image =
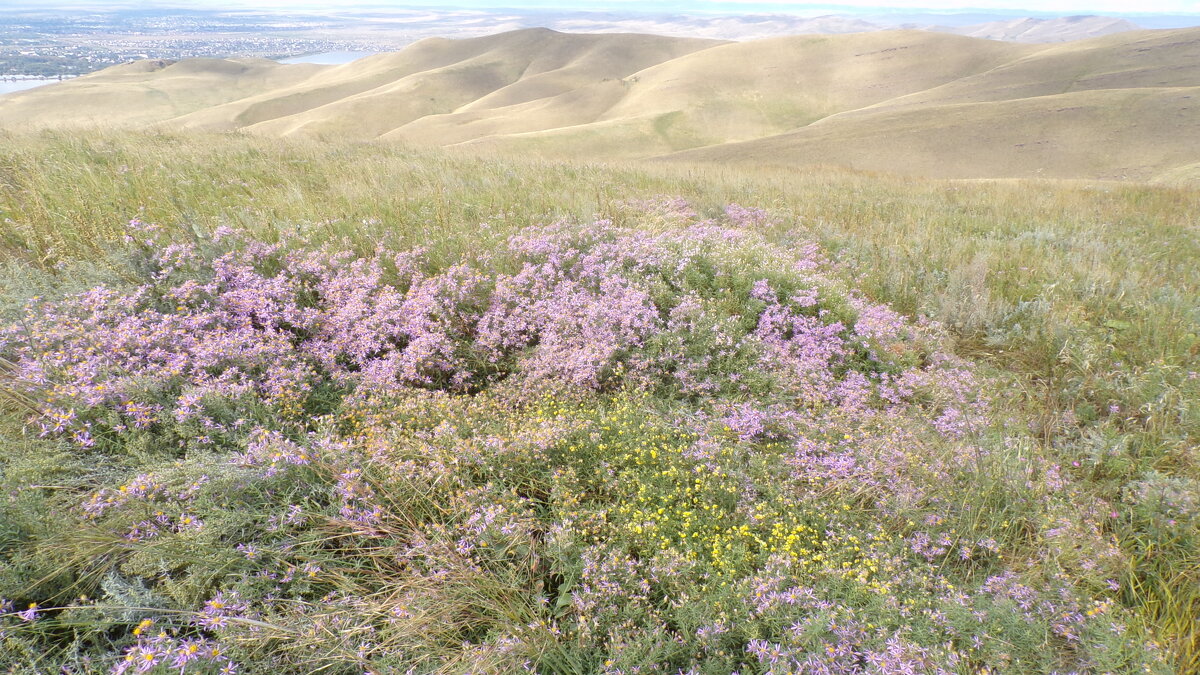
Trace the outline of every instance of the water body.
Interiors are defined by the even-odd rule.
[[[51,79],[32,79],[10,80],[0,80],[0,95],[30,89],[37,87],[59,82],[57,78]]]
[[[302,64],[339,65],[352,62],[366,56],[374,54],[374,52],[342,51],[340,52],[329,52],[281,59],[279,63],[290,64]]]
[[[338,65],[352,62],[360,58],[374,54],[376,52],[342,51],[340,52],[330,52],[294,57],[280,60],[281,63],[290,64],[302,63],[328,65]],[[59,82],[59,78],[31,78],[29,79],[7,80],[0,80],[0,95],[22,91]]]

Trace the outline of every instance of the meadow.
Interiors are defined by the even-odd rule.
[[[838,171],[538,162],[365,144],[275,140],[233,135],[44,132],[0,137],[0,663],[10,673],[503,673],[1067,673],[1196,672],[1200,663],[1200,369],[1200,189],[1118,182],[941,181]]]

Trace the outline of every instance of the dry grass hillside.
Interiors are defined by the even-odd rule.
[[[597,129],[622,140],[618,145],[639,151],[674,149],[756,138],[794,129],[837,112],[851,110],[948,83],[969,74],[979,73],[1031,52],[1030,47],[919,31],[896,31],[845,35],[795,36],[721,45],[649,67],[618,83],[601,84],[588,90],[588,110],[580,110],[575,97],[539,101],[537,107],[491,109],[491,127],[502,131],[470,136],[485,139],[531,131],[529,117],[573,118],[573,123],[540,126],[555,138],[591,137]],[[407,139],[471,140],[456,132],[464,122],[478,124],[468,109],[458,114],[423,121],[397,133]],[[599,129],[571,128],[594,123]],[[601,101],[605,108],[592,107]]]
[[[1017,19],[991,22],[961,27],[947,27],[940,29],[946,32],[994,40],[1002,40],[1029,43],[1051,43],[1071,41],[1139,29],[1137,25],[1125,19],[1100,16],[1070,16],[1044,19],[1026,17]]]
[[[946,84],[887,101],[881,105],[889,107],[918,107],[938,104],[1004,101],[1085,91],[1200,86],[1200,28],[1164,31],[1139,31],[1036,48],[1025,56],[980,73],[962,77]]]
[[[117,66],[61,83],[0,97],[0,125],[8,128],[113,126],[136,127],[175,118],[269,91],[285,89],[318,73],[324,67],[312,65],[284,65],[264,59],[190,59],[185,61],[147,60]]]
[[[1200,87],[1179,88],[1143,88],[1079,92],[988,103],[965,103],[898,109],[883,108],[872,112],[830,118],[788,134],[678,153],[666,159],[689,162],[758,163],[786,166],[834,165],[857,169],[949,178],[1091,178],[1121,180],[1200,180],[1195,164],[1200,155],[1200,138],[1177,131],[1200,126]]]
[[[671,159],[686,161],[761,162],[790,166],[828,164],[854,168],[953,178],[992,177],[1043,177],[1186,181],[1200,179],[1200,135],[1186,131],[1200,128],[1200,30],[1140,31],[1051,46],[987,71],[923,91],[831,116],[817,123],[779,135],[674,154]]]
[[[566,95],[590,87],[600,88],[645,68],[721,42],[645,35],[573,35],[542,29],[532,29],[467,40],[427,39],[399,53],[380,55],[332,69],[287,90],[268,93],[215,110],[198,112],[175,122],[188,127],[217,128],[240,127],[268,135],[321,135],[370,140],[424,117],[511,107]],[[570,107],[575,115],[582,114],[582,106]]]
[[[0,127],[103,125],[245,131],[261,135],[388,141],[550,157],[771,163],[784,166],[825,165],[943,177],[1035,177],[1193,180],[1200,160],[1200,137],[1185,130],[1200,128],[1195,88],[1200,87],[1200,29],[1136,31],[1052,45],[1031,45],[920,31],[785,37],[734,43],[632,34],[570,34],[533,29],[463,40],[428,39],[394,54],[381,54],[341,66],[288,66],[253,60],[135,63],[49,87],[0,98]]]

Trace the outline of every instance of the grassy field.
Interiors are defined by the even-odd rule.
[[[687,672],[786,672],[819,665],[829,672],[1053,672],[1196,672],[1200,660],[1200,246],[1200,190],[1112,183],[930,181],[841,172],[570,164],[491,159],[370,145],[293,142],[233,136],[50,134],[0,137],[0,350],[6,380],[0,454],[0,601],[12,601],[0,629],[10,672],[217,671],[235,661],[243,672]],[[226,342],[193,344],[202,333]]]

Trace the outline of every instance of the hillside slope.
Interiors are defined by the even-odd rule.
[[[113,126],[134,127],[172,119],[267,91],[288,88],[313,76],[328,67],[305,64],[285,65],[263,59],[190,59],[182,61],[150,60],[120,65],[78,78],[0,97],[0,128]]]
[[[379,140],[489,152],[597,159],[650,159],[840,166],[942,177],[1054,177],[1188,180],[1200,162],[1195,88],[1200,86],[1200,29],[1133,31],[1050,45],[1021,44],[924,31],[896,31],[775,38],[736,43],[635,34],[567,34],[542,28],[462,40],[426,39],[396,53],[376,55],[342,66],[286,66],[262,60],[204,60],[132,63],[62,84],[0,98],[0,128],[104,125],[249,132],[260,135]]]
[[[1085,91],[1117,89],[1200,86],[1200,29],[1163,31],[1138,31],[1038,48],[1024,56],[978,74],[967,75],[952,82],[885,102],[888,107],[918,107],[938,104],[1001,101]]]
[[[235,127],[269,135],[320,135],[369,140],[425,116],[502,108],[563,95],[590,87],[603,89],[605,85],[654,64],[722,43],[715,41],[628,34],[608,35],[573,35],[539,28],[465,40],[427,39],[395,54],[379,55],[339,67],[298,86],[181,118],[174,123],[185,127],[217,129]]]
[[[948,83],[967,75],[983,72],[1034,51],[1026,46],[916,31],[895,31],[844,35],[798,36],[726,44],[690,54],[638,71],[623,82],[591,87],[587,97],[575,96],[539,105],[536,114],[551,114],[562,123],[542,129],[564,129],[549,136],[565,138],[569,147],[577,136],[598,132],[614,137],[613,151],[640,154],[756,138],[798,128],[834,113],[851,110]],[[491,109],[485,135],[480,117],[473,110],[421,121],[398,131],[395,136],[412,141],[433,139],[450,143],[531,131],[520,126],[530,117],[530,109]],[[587,100],[588,109],[581,109],[579,99]],[[585,124],[597,124],[595,128],[577,128]],[[476,133],[463,134],[464,127]]]
[[[856,169],[948,178],[1089,178],[1123,180],[1154,180],[1171,172],[1177,180],[1190,177],[1173,170],[1195,163],[1200,156],[1200,139],[1194,134],[1176,134],[1175,129],[1200,128],[1200,87],[1144,88],[1079,92],[991,103],[961,103],[895,110],[889,108],[825,120],[791,133],[670,155],[669,160],[691,162],[750,163],[789,166],[835,165]]]
[[[778,165],[832,165],[949,178],[1026,177],[1195,180],[1200,159],[1200,135],[1189,131],[1200,128],[1200,30],[1139,31],[1049,47],[985,72],[927,90],[835,115],[803,128],[770,137],[677,153],[669,159],[692,162],[767,162]]]
[[[961,27],[938,27],[937,30],[979,38],[1027,43],[1049,43],[1066,42],[1139,29],[1137,25],[1125,19],[1101,16],[1070,16],[1045,19],[1027,17],[1004,21],[995,21]]]

